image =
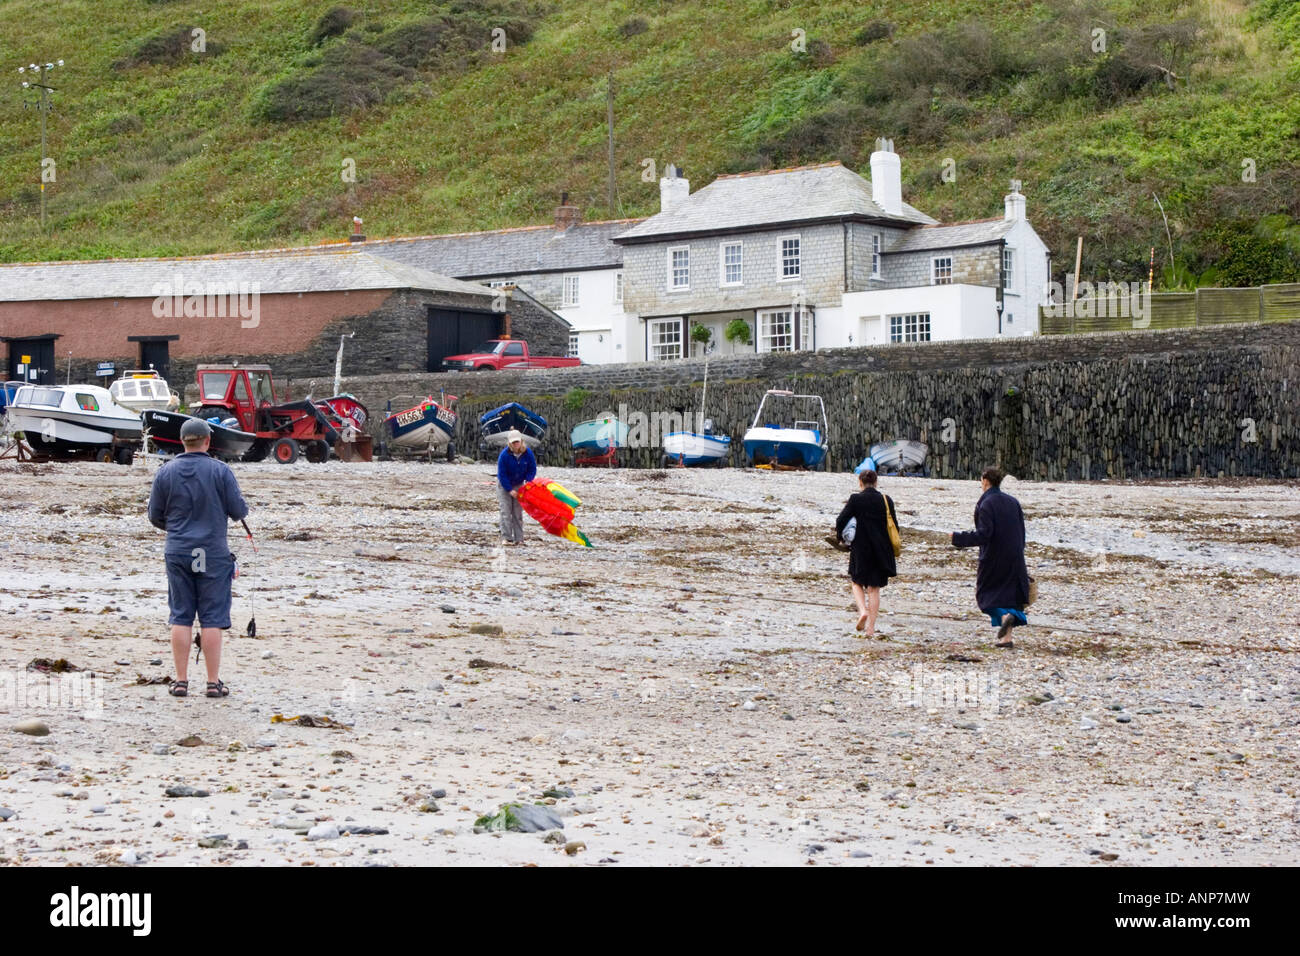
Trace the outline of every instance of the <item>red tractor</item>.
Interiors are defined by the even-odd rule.
[[[366,417],[365,407],[349,395],[318,403],[309,400],[277,403],[270,367],[265,365],[200,365],[196,371],[200,403],[194,414],[201,418],[235,419],[239,430],[256,434],[257,440],[243,457],[244,461],[261,461],[269,455],[282,464],[295,463],[301,452],[310,462],[325,462],[333,448],[346,460],[369,460],[370,437],[359,430]]]

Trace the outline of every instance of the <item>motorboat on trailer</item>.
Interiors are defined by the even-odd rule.
[[[148,409],[174,410],[179,406],[180,398],[169,387],[167,382],[153,369],[147,370],[129,370],[109,386],[109,391],[115,402],[122,407],[141,413]]]
[[[704,372],[704,380],[699,415],[701,422],[701,432],[685,431],[671,432],[664,436],[662,441],[664,465],[678,465],[684,467],[711,466],[718,467],[730,460],[732,439],[728,435],[713,435],[713,420],[703,418],[707,396],[708,374],[708,364],[706,360]]]
[[[828,447],[826,436],[828,428],[823,400],[819,395],[797,394],[790,390],[770,389],[763,396],[751,427],[744,435],[743,442],[746,453],[756,467],[813,470],[823,465]],[[770,399],[801,403],[805,409],[815,404],[820,413],[820,420],[795,418],[790,426],[763,422],[765,409]]]
[[[133,446],[140,441],[143,426],[139,413],[118,405],[107,388],[89,385],[21,385],[6,408],[12,432],[21,432],[28,446],[37,454],[58,458],[92,457],[96,460],[128,463],[133,456]]]
[[[141,419],[151,442],[160,453],[167,455],[184,453],[180,432],[184,423],[197,417],[161,409],[148,409],[141,413]],[[226,425],[208,419],[211,436],[208,454],[226,460],[240,460],[251,448],[258,438],[255,434],[239,430],[237,418],[226,418]]]

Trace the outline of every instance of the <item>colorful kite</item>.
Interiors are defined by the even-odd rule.
[[[573,523],[574,509],[582,503],[578,498],[558,483],[547,479],[538,478],[524,484],[518,489],[517,496],[523,510],[540,523],[547,532],[587,547],[592,546],[588,538]]]

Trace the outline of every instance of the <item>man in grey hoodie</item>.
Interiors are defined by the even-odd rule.
[[[224,697],[230,693],[219,677],[222,629],[231,628],[231,583],[235,573],[234,562],[227,543],[227,520],[242,520],[249,512],[231,468],[207,454],[211,437],[210,426],[199,418],[185,422],[180,435],[186,452],[159,468],[154,480],[148,510],[150,523],[167,532],[165,559],[168,583],[172,648],[177,677],[169,692],[174,696],[188,696],[187,668],[192,626],[197,615],[201,630],[201,645],[208,677],[206,697]]]

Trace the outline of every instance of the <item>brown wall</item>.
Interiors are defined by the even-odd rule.
[[[139,358],[139,343],[128,341],[128,335],[180,336],[169,347],[172,359],[202,360],[214,355],[269,355],[298,353],[336,319],[376,311],[392,293],[388,290],[262,295],[258,303],[259,324],[245,329],[240,317],[210,318],[158,318],[153,315],[154,298],[106,299],[0,303],[0,337],[25,337],[59,333],[54,352],[61,369],[70,350],[75,360],[90,359],[131,364]]]

